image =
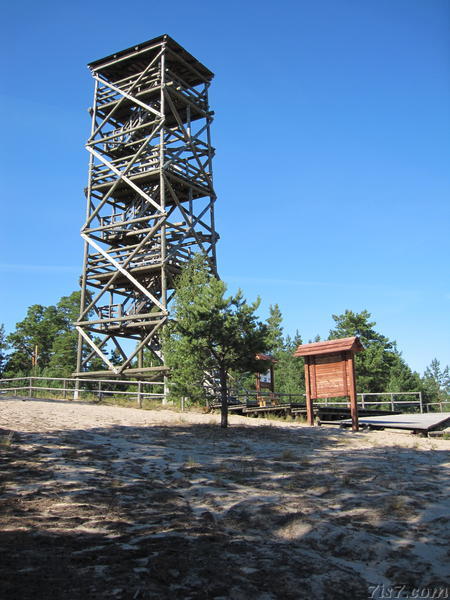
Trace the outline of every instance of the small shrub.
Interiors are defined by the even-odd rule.
[[[7,435],[0,438],[0,446],[9,447],[12,445],[12,441],[14,436],[14,432],[12,431],[10,431]]]
[[[276,460],[289,461],[293,461],[297,459],[297,458],[293,451],[289,449],[285,449],[287,450],[284,450],[280,456],[281,457],[276,458]]]

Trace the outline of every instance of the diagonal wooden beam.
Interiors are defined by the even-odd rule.
[[[98,133],[107,122],[118,109],[124,101],[127,98],[123,95],[114,108],[110,111],[100,124],[94,131],[89,138],[88,142],[92,140]],[[142,72],[137,79],[133,84],[128,90],[129,95],[133,90],[140,82],[142,79],[155,63],[163,54],[163,48],[154,58],[149,64]],[[93,73],[94,80],[98,83],[102,83],[104,84],[109,83],[105,79],[100,77],[96,74]],[[158,114],[157,115],[160,119],[162,115]],[[119,88],[119,93],[122,94],[122,92]]]
[[[88,361],[97,353],[93,350],[91,350],[91,351],[87,357],[83,359],[82,363],[82,367],[83,366],[88,363]],[[111,339],[111,335],[107,335],[101,342],[98,347],[101,349],[104,345],[106,343]]]
[[[134,257],[141,249],[159,228],[166,216],[164,214],[164,217],[160,219],[143,239],[136,247],[134,251],[130,254],[124,262],[121,268],[124,270]],[[121,271],[117,270],[115,272],[97,295],[84,310],[80,315],[80,320],[93,308],[101,296],[103,296],[111,285],[119,275]],[[104,256],[106,252],[102,250],[100,253]],[[89,239],[84,233],[82,237]],[[148,297],[147,291],[146,296]]]
[[[120,372],[116,368],[110,361],[107,356],[105,356],[86,332],[80,327],[76,325],[76,329],[83,338],[95,352],[110,368],[116,375]]]
[[[140,350],[144,348],[148,342],[162,326],[166,322],[167,318],[166,316],[165,318],[161,320],[141,342],[137,345],[136,349],[132,352],[128,358],[120,367],[118,373],[122,372],[139,352]]]
[[[92,213],[90,213],[86,221],[80,230],[82,231],[86,229],[92,221],[98,214],[101,209],[109,199],[122,179],[122,177],[119,177],[105,195],[97,206]],[[161,122],[150,135],[146,139],[127,165],[123,172],[125,175],[136,161],[144,150],[146,146],[151,140],[160,130],[162,126]],[[91,187],[91,177],[90,179],[90,186],[89,191]],[[91,154],[92,158],[94,155],[92,152]],[[91,150],[87,147],[88,151]]]
[[[141,285],[139,281],[117,261],[113,258],[95,242],[85,234],[81,234],[83,238],[100,253],[138,289],[146,296],[156,305],[163,310],[165,310],[163,306],[156,297],[151,294],[146,288]]]

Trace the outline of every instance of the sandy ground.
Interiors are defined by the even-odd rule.
[[[335,428],[309,428],[299,424],[231,416],[229,430],[218,428],[218,415],[141,410],[61,401],[4,398],[0,399],[0,598],[17,599],[151,599],[330,599],[450,597],[450,442],[388,431],[356,433]]]

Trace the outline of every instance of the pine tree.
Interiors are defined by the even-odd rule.
[[[300,335],[297,330],[294,339],[287,335],[284,341],[282,350],[277,354],[277,362],[275,366],[275,381],[276,391],[282,394],[299,394],[304,393],[305,388],[304,371],[304,362],[303,358],[294,357],[294,353],[298,346],[303,343]]]
[[[418,391],[422,391],[422,384],[420,376],[418,373],[413,371],[406,363],[399,353],[392,360],[389,373],[389,379],[386,388],[386,392],[397,392]]]
[[[422,381],[425,400],[427,403],[440,402],[450,402],[450,371],[448,366],[441,368],[440,361],[434,358],[430,364],[425,370]]]
[[[282,315],[280,310],[278,304],[272,305],[269,308],[269,316],[266,322],[267,324],[267,352],[275,356],[283,349],[284,342],[283,340]]]
[[[38,361],[37,366],[41,369],[47,368],[50,358],[52,345],[57,334],[63,326],[63,321],[57,310],[56,306],[44,306],[36,304],[29,307],[25,319],[16,324],[16,330],[8,335],[7,340],[13,350],[7,361],[6,370],[9,374],[14,374],[20,371],[25,372],[30,372],[32,367],[33,355],[37,353]]]
[[[16,324],[16,329],[8,335],[6,340],[12,349],[12,353],[8,357],[5,369],[9,375],[14,376],[20,373],[26,374],[31,373],[33,362],[33,355],[37,355],[37,364],[33,370],[34,373],[44,373],[53,376],[69,376],[76,366],[77,333],[73,324],[79,314],[80,298],[80,291],[75,291],[71,295],[62,297],[56,305],[44,306],[37,304],[29,307],[25,318],[20,322]]]
[[[6,341],[5,329],[3,324],[0,324],[0,377],[2,376],[4,368],[6,361],[6,352],[8,345]]]
[[[173,314],[174,319],[167,329],[165,334],[164,351],[165,358],[172,371],[171,378],[174,386],[182,385],[197,389],[203,383],[204,377],[199,373],[208,373],[218,379],[221,399],[221,427],[228,427],[228,373],[232,370],[239,372],[262,372],[267,369],[267,364],[256,359],[256,354],[266,351],[267,326],[259,322],[254,314],[260,301],[248,305],[240,291],[233,296],[225,297],[226,285],[209,273],[207,261],[201,256],[196,256],[184,269],[176,284],[177,294],[174,301]]]
[[[55,336],[51,348],[51,354],[48,366],[48,371],[46,374],[57,377],[68,377],[76,370],[78,334],[74,326],[79,314],[80,301],[81,291],[76,291],[71,294],[60,299],[56,307],[61,324],[61,327]]]
[[[51,356],[44,374],[51,377],[70,377],[75,370],[77,357],[77,336],[76,331],[65,331],[58,334],[54,340],[51,349]]]
[[[394,373],[401,368],[400,354],[397,349],[395,342],[391,341],[386,337],[375,330],[376,323],[370,320],[371,315],[367,310],[357,313],[347,309],[342,315],[331,315],[336,324],[334,329],[330,330],[329,339],[358,336],[364,346],[365,351],[355,355],[355,363],[357,387],[361,392],[386,392],[395,382]],[[415,386],[411,379],[410,384],[412,388],[397,391],[415,391]]]

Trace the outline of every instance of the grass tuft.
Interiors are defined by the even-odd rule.
[[[12,431],[10,431],[7,435],[0,438],[0,446],[6,447],[10,447],[12,445],[12,441],[14,436],[14,432]]]
[[[293,451],[289,449],[285,449],[280,456],[275,458],[275,460],[284,461],[293,461],[297,460],[297,457]]]

